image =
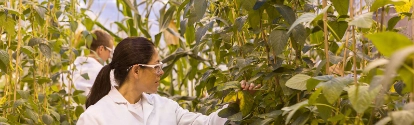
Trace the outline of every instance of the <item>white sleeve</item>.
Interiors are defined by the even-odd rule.
[[[176,110],[176,119],[178,123],[176,124],[181,125],[224,125],[227,120],[227,118],[221,118],[219,115],[218,117],[218,112],[223,109],[223,108],[210,114],[209,116],[204,115],[200,113],[189,112],[189,111],[179,106],[177,102],[173,101],[172,103],[174,103]],[[226,104],[226,106],[224,108],[228,106]]]
[[[103,124],[99,122],[99,120],[94,117],[94,114],[86,113],[87,112],[83,113],[80,116],[80,117],[77,122],[76,125],[98,125]]]
[[[81,90],[84,91],[84,94],[87,95],[89,94],[89,92],[91,89],[93,85],[93,82],[91,80],[87,80],[80,76],[75,76],[74,79],[73,84],[74,82],[75,87],[77,90]]]

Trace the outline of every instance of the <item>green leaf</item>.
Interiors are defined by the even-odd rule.
[[[186,26],[185,37],[187,43],[192,43],[195,39],[195,28],[192,26],[188,26],[187,28]]]
[[[414,53],[414,46],[412,45],[413,46],[406,47],[397,51],[391,56],[390,61],[386,67],[385,71],[384,72],[384,77],[381,84],[383,88],[382,89],[378,95],[376,97],[376,107],[382,106],[384,102],[384,97],[390,88],[394,80],[395,74],[396,74],[398,69],[399,69],[406,59],[410,54]]]
[[[262,119],[258,119],[254,121],[255,122],[251,124],[254,125],[269,125],[272,121],[276,120],[273,118],[267,118],[263,120]]]
[[[0,13],[0,24],[3,24],[1,25],[0,26],[1,29],[3,27],[5,31],[6,31],[8,35],[13,36],[16,34],[16,30],[15,29],[16,23],[12,18],[12,17],[7,15],[3,13]]]
[[[346,31],[348,27],[348,23],[345,21],[331,21],[329,22],[328,23],[329,27],[330,26],[329,30],[332,32],[334,32],[334,35],[337,35],[336,40],[341,41],[343,37],[344,36]]]
[[[379,8],[389,4],[398,5],[402,5],[406,3],[402,0],[375,0],[371,7],[370,8],[371,12],[377,11]]]
[[[130,0],[123,0],[123,1],[127,6],[128,9],[126,10],[132,10],[135,14],[139,14],[139,12],[135,6],[134,7]]]
[[[30,46],[22,46],[21,51],[22,49],[22,52],[29,56],[33,55],[35,52],[35,50]]]
[[[233,27],[234,28],[238,30],[239,31],[241,31],[243,26],[244,26],[245,23],[247,19],[247,16],[242,16],[237,18]]]
[[[297,42],[300,46],[303,46],[306,42],[307,37],[308,35],[305,28],[302,24],[300,24],[296,26],[292,31],[292,36],[293,40]]]
[[[413,44],[410,39],[403,35],[395,32],[390,32],[386,31],[388,32],[383,32],[366,35],[367,38],[372,41],[372,42],[381,54],[388,57],[396,51],[400,49],[408,46],[413,45]]]
[[[280,110],[274,110],[274,111],[264,114],[257,115],[257,117],[265,119],[268,118],[276,118],[276,117],[281,115],[282,113],[282,111]]]
[[[348,96],[353,108],[354,108],[357,113],[364,113],[367,108],[369,108],[379,91],[380,91],[381,87],[376,87],[375,89],[371,90],[369,90],[369,86],[359,86],[357,91],[357,86],[353,85],[348,89]]]
[[[394,16],[396,17],[392,17],[392,18],[388,20],[387,30],[390,31],[392,31],[397,23],[401,20],[401,16]]]
[[[285,30],[276,30],[278,29],[271,31],[269,38],[270,43],[270,47],[272,48],[274,56],[276,56],[282,53],[285,49],[287,45],[289,36]]]
[[[302,90],[306,90],[306,88],[307,80],[311,78],[310,76],[303,74],[298,74],[294,76],[286,82],[286,86],[293,89]]]
[[[77,106],[75,110],[75,114],[77,118],[78,117],[84,112],[84,108],[81,106]]]
[[[313,77],[313,79],[321,81],[328,81],[334,79],[334,76],[332,75],[325,75],[323,76],[319,76]]]
[[[40,38],[38,38],[34,37],[36,38],[31,38],[28,43],[29,44],[27,45],[32,47],[39,44],[39,43],[43,43],[44,41],[44,39]]]
[[[250,26],[253,28],[259,28],[260,20],[258,19],[261,19],[260,12],[259,10],[251,10],[253,11],[248,11],[248,19],[247,17],[249,24],[250,22]]]
[[[339,121],[344,119],[346,117],[342,114],[339,114],[335,116],[328,119],[328,121],[335,122]]]
[[[38,121],[38,114],[36,114],[33,110],[29,109],[26,108],[25,113],[26,116],[34,121]]]
[[[46,9],[41,6],[34,6],[34,8],[39,16],[43,19],[45,19],[45,17]]]
[[[241,6],[240,4],[240,6],[246,10],[249,11],[253,10],[254,5],[255,7],[256,1],[257,0],[237,0],[240,1]]]
[[[78,94],[77,96],[73,96],[74,101],[78,104],[85,104],[87,98],[86,97],[84,94]]]
[[[331,115],[333,112],[331,108],[326,106],[325,105],[330,105],[327,103],[329,103],[324,96],[320,96],[317,100],[318,104],[317,102],[318,105],[316,105],[318,113],[318,114],[322,119],[327,120],[327,119],[332,117]],[[324,104],[324,105],[320,105],[320,104]]]
[[[349,4],[349,0],[331,0],[332,3],[339,15],[347,15],[348,13]]]
[[[369,89],[367,90],[371,91],[381,85],[381,81],[383,78],[383,76],[381,75],[377,75],[373,77],[370,83]]]
[[[44,43],[39,43],[39,48],[43,55],[48,58],[51,58],[52,54],[52,51],[49,45]]]
[[[88,17],[85,17],[83,21],[82,22],[85,27],[88,31],[91,31],[94,25],[94,21]]]
[[[23,99],[19,99],[15,101],[13,105],[13,108],[16,108],[20,106],[25,104],[26,102],[27,101]]]
[[[70,21],[70,28],[72,32],[75,32],[76,31],[78,27],[78,23],[74,21]]]
[[[311,115],[311,113],[307,112],[305,113],[300,115],[292,124],[293,125],[304,125],[309,119]]]
[[[308,100],[307,100],[297,103],[296,104],[289,107],[285,107],[281,109],[284,111],[283,115],[287,113],[288,111],[289,113],[286,119],[285,124],[288,124],[290,121],[295,112],[300,109],[300,108],[308,105]]]
[[[228,120],[235,121],[241,121],[243,118],[242,112],[239,112],[235,114],[228,117]]]
[[[306,87],[308,91],[310,91],[314,89],[320,82],[320,81],[313,78],[311,78],[307,80],[307,82]]]
[[[218,116],[222,117],[223,118],[227,118],[239,112],[239,106],[235,103],[230,103],[227,108],[225,108],[220,111],[219,110]]]
[[[213,27],[214,22],[212,21],[210,22],[204,26],[203,27],[199,27],[196,32],[195,36],[196,38],[196,42],[199,43],[204,35],[206,34],[207,30]]]
[[[18,92],[22,99],[28,99],[30,95],[30,92],[28,91],[20,90],[16,91]]]
[[[3,50],[0,50],[0,68],[2,72],[6,72],[9,66],[9,56],[7,52]]]
[[[330,63],[335,64],[337,64],[343,61],[343,57],[334,55],[335,54],[330,53],[329,56],[330,54]]]
[[[233,91],[228,94],[226,96],[223,101],[227,103],[228,102],[236,102],[237,100],[237,93]]]
[[[317,15],[313,13],[306,13],[302,15],[295,21],[294,22],[290,27],[288,31],[289,34],[295,27],[301,23],[307,22],[311,22],[315,19]]]
[[[240,82],[238,81],[229,81],[231,82],[227,82],[222,84],[217,85],[217,91],[223,91],[229,89],[236,89],[240,88]]]
[[[200,21],[204,16],[204,15],[206,12],[207,7],[208,5],[207,0],[197,0],[194,2],[195,14],[196,14],[195,21],[196,22]]]
[[[403,110],[399,111],[395,111],[390,113],[391,118],[393,122],[393,124],[398,125],[409,125],[413,124],[414,120],[414,112],[411,110]]]
[[[317,87],[318,88],[322,88],[323,94],[326,98],[329,103],[332,104],[337,100],[342,92],[343,88],[347,85],[353,82],[353,78],[351,77],[338,77],[340,78],[335,78],[331,80],[324,82],[319,83]]]
[[[280,5],[276,4],[276,8],[278,11],[287,22],[288,24],[293,25],[294,21],[295,23],[296,17],[295,12],[293,11],[291,7],[284,5]]]
[[[354,18],[355,19],[351,21],[347,24],[350,25],[351,25],[361,28],[371,28],[371,27],[373,23],[374,22],[372,18],[373,18],[373,13],[371,12],[367,12],[369,13],[366,13],[359,15]]]
[[[238,91],[238,99],[240,100],[240,104],[239,106],[241,111],[243,115],[243,116],[247,116],[251,111],[253,107],[253,104],[254,100],[250,93],[249,93],[246,91]]]
[[[398,70],[398,73],[401,79],[402,79],[403,83],[399,83],[401,82],[395,84],[394,89],[395,88],[396,88],[395,86],[401,86],[401,88],[403,88],[402,92],[400,93],[408,93],[413,91],[412,86],[413,86],[412,82],[413,84],[413,73],[411,72],[406,68],[402,68]],[[402,84],[404,83],[405,83],[406,84]]]
[[[380,58],[382,59],[378,59],[371,62],[366,66],[363,72],[366,73],[367,73],[373,69],[383,65],[385,65],[389,63],[389,60],[388,59]]]
[[[85,80],[89,80],[90,79],[88,73],[83,73],[85,74],[81,74],[81,75]]]
[[[168,29],[168,27],[170,23],[174,13],[176,9],[175,6],[173,6],[169,8],[165,14],[160,15],[160,24],[161,22],[160,28],[160,32],[164,31],[167,27]],[[161,11],[160,13],[162,13]]]
[[[309,103],[310,105],[314,105],[316,103],[317,99],[321,93],[322,89],[321,87],[320,89],[318,89],[314,92],[313,92],[309,98]]]
[[[50,115],[45,114],[42,116],[42,120],[45,124],[50,125],[52,124],[54,120],[53,119]]]
[[[52,81],[51,80],[49,77],[37,77],[37,82],[40,84],[48,83]]]
[[[265,4],[267,0],[257,0],[253,7],[254,10],[257,10],[258,9]]]
[[[60,116],[56,111],[49,109],[48,110],[53,116],[57,121],[60,121]]]

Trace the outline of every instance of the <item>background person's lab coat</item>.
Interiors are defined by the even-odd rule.
[[[77,90],[81,90],[85,92],[83,93],[86,97],[88,95],[93,85],[96,78],[103,66],[102,64],[95,59],[91,57],[85,57],[81,56],[76,58],[72,65],[75,66],[75,70],[73,72],[73,76],[72,78],[74,86]],[[68,80],[64,77],[66,79],[64,83],[68,86]],[[113,73],[111,70],[111,80],[113,80]],[[66,89],[67,92],[69,92],[68,87]],[[90,79],[85,79],[85,77],[88,78]],[[86,72],[87,76],[83,74],[85,74]],[[114,83],[116,82],[111,82]]]
[[[226,118],[222,118],[217,115],[219,111],[214,112],[207,116],[200,113],[189,112],[189,111],[180,107],[177,102],[164,97],[162,97],[157,94],[147,94],[143,93],[140,101],[139,101],[142,105],[142,111],[128,103],[126,99],[121,95],[117,89],[113,88],[108,94],[100,100],[94,105],[92,105],[81,115],[79,120],[77,121],[77,125],[144,125],[223,125],[227,120]]]

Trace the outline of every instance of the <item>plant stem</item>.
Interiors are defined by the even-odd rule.
[[[326,72],[329,76],[331,74],[329,69],[330,65],[329,50],[328,36],[327,21],[327,12],[324,12],[323,18],[324,28],[323,26],[324,30],[324,41],[325,47],[324,45],[325,53],[326,61],[326,65],[325,70],[326,68]],[[323,7],[324,9],[327,5],[327,0],[323,0]]]
[[[382,33],[384,24],[385,12],[385,6],[383,6],[381,10],[381,21],[380,30]]]
[[[347,45],[348,47],[349,37],[349,33],[347,30],[346,34],[345,43],[344,47],[345,45],[344,50],[343,61],[342,72],[342,76],[341,74],[342,78],[345,74],[345,69],[346,65],[347,61],[346,63],[347,55],[347,47],[348,49]],[[348,28],[346,29],[349,29],[349,25]]]
[[[412,91],[410,94],[410,102],[414,102],[414,93],[413,89],[414,91],[414,86],[411,87],[413,87],[411,91]],[[414,39],[414,28],[412,27],[411,28],[411,33],[412,33],[411,38],[412,42]],[[411,26],[413,26],[414,26],[414,19],[411,19]],[[412,66],[414,69],[414,58],[413,60]],[[414,7],[414,3],[412,7],[413,9]],[[414,13],[414,9],[411,10],[413,10],[412,13]],[[413,86],[414,84],[414,79],[413,81]],[[414,75],[413,76],[414,78]]]
[[[21,28],[21,24],[20,22],[22,21],[21,17],[19,17],[18,22],[18,28],[17,26],[18,30],[18,40],[16,52],[16,60],[15,65],[16,63],[15,71],[16,69],[15,76],[16,77],[15,80],[16,80],[14,86],[14,96],[13,100],[15,103],[16,99],[17,89],[17,84],[19,84],[20,78],[19,79],[20,75],[20,66],[19,68],[20,64],[19,65],[20,61],[20,48],[22,40]],[[23,7],[22,0],[19,0],[19,5],[18,10],[21,14],[22,12]]]
[[[358,81],[357,76],[357,69],[356,65],[357,65],[356,55],[357,57],[356,52],[357,52],[356,47],[355,29],[355,27],[353,26],[349,27],[351,28],[352,35],[353,49],[353,64],[354,82],[356,86],[356,90],[358,93],[358,84],[357,79]],[[351,21],[354,17],[354,8],[353,6],[354,0],[350,0],[350,15]]]

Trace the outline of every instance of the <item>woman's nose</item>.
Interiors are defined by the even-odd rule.
[[[160,76],[161,76],[165,73],[164,72],[161,68],[161,71],[159,75]]]

